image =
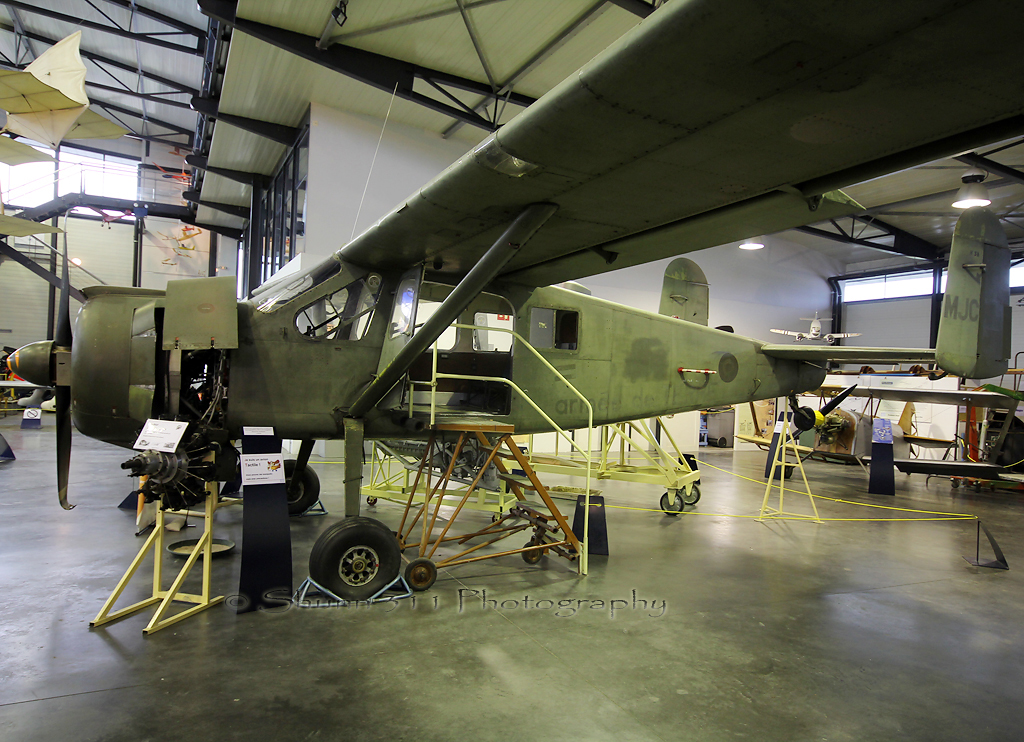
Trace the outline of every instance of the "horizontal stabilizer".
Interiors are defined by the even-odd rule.
[[[845,364],[892,363],[908,362],[931,363],[935,361],[935,351],[930,349],[850,347],[781,345],[767,344],[761,347],[761,351],[767,356],[781,359],[814,362],[834,361]]]

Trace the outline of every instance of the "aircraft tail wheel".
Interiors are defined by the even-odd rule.
[[[663,512],[670,515],[677,515],[684,511],[685,503],[683,497],[677,493],[670,500],[669,492],[665,492],[660,499],[660,507]]]
[[[437,567],[433,561],[425,557],[421,557],[410,562],[405,569],[405,579],[409,586],[413,591],[420,592],[428,589],[435,583],[437,576]]]
[[[695,484],[693,484],[688,493],[684,490],[683,500],[686,505],[695,505],[700,500],[701,494],[699,486]]]
[[[545,549],[533,549],[535,550],[521,552],[521,556],[526,563],[531,565],[539,563],[544,553]],[[531,540],[524,545],[527,547],[536,545],[535,541]]]
[[[326,529],[316,541],[310,554],[309,563],[310,578],[345,600],[366,600],[394,581],[399,573],[401,562],[401,551],[394,534],[383,524],[371,518],[349,517]]]
[[[300,515],[310,508],[319,500],[320,484],[317,474],[307,464],[293,492],[289,491],[288,498],[288,507],[289,515]],[[290,491],[291,481],[296,465],[296,461],[292,459],[286,459],[284,463],[285,476]]]

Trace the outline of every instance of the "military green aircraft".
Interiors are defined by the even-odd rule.
[[[279,436],[303,441],[292,482],[307,481],[305,463],[315,439],[346,439],[346,515],[358,515],[362,439],[424,436],[430,397],[441,419],[483,418],[512,424],[517,432],[548,430],[548,422],[498,378],[510,380],[564,429],[586,427],[589,415],[580,401],[523,343],[528,342],[592,403],[596,425],[806,392],[823,382],[826,362],[934,362],[960,376],[989,377],[1006,367],[1009,320],[1007,277],[1010,256],[997,219],[981,208],[966,212],[956,230],[937,350],[771,345],[705,326],[692,269],[667,275],[663,301],[686,307],[679,319],[622,306],[552,284],[856,212],[861,208],[836,188],[1024,133],[1024,97],[1004,93],[1005,81],[1024,79],[1024,57],[1014,52],[1024,7],[1006,3],[913,1],[871,4],[870,23],[861,4],[790,3],[785,7],[749,2],[670,2],[362,234],[311,270],[266,283],[251,299],[236,302],[233,276],[172,282],[166,292],[135,288],[89,287],[72,334],[65,274],[56,340],[22,347],[10,365],[24,379],[57,387],[59,497],[66,503],[71,422],[85,435],[130,448],[149,417],[192,422],[185,453],[154,457],[154,466],[172,466],[205,479],[233,479],[237,462],[231,444],[246,426],[272,426]],[[444,379],[433,388],[434,346],[455,322],[461,326],[437,356],[436,371],[471,379]],[[968,54],[952,53],[965,39],[984,39]]]

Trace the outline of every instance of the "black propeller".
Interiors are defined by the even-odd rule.
[[[68,503],[67,494],[70,463],[72,430],[71,409],[71,390],[65,377],[65,384],[56,384],[55,407],[57,422],[57,478],[59,503],[63,509],[70,510],[75,506]],[[64,235],[61,289],[54,343],[54,352],[60,365],[62,357],[68,367],[64,369],[65,375],[70,373],[70,364],[69,355],[73,342],[70,314],[70,290],[67,239],[66,228]]]
[[[832,399],[819,410],[808,407],[800,407],[795,394],[790,395],[789,400],[793,413],[793,426],[800,432],[807,431],[824,423],[824,417],[840,405],[858,385],[854,384],[844,390]]]

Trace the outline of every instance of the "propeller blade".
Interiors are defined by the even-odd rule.
[[[75,506],[68,503],[67,494],[69,476],[72,434],[71,403],[71,387],[66,385],[56,386],[55,401],[55,408],[57,420],[57,478],[59,503],[63,509],[70,510]],[[65,230],[61,289],[54,343],[55,348],[71,349],[73,341],[70,316],[70,290],[67,239]]]
[[[68,503],[67,494],[70,464],[72,423],[70,411],[71,395],[70,387],[64,386],[56,387],[55,402],[57,425],[57,478],[59,503],[63,509],[68,510],[76,507]]]
[[[842,403],[856,387],[858,385],[854,384],[847,388],[837,395],[824,406],[821,408],[820,412],[824,415],[826,415],[832,411]]]
[[[55,333],[54,344],[59,347],[71,348],[73,341],[70,318],[70,289],[68,260],[67,237],[65,232],[64,236],[62,273],[61,284],[61,292],[59,300],[57,323]]]

